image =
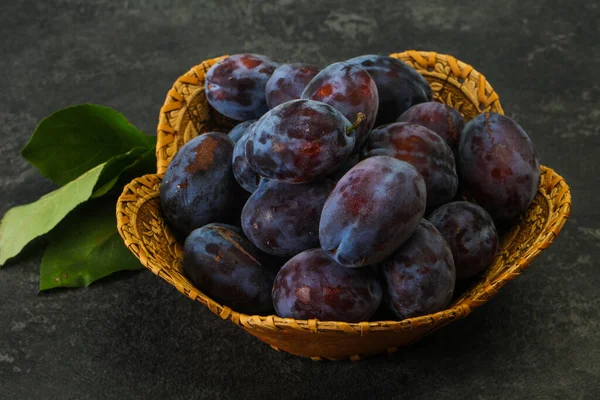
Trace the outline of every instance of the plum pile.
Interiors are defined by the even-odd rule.
[[[159,192],[163,215],[176,235],[185,239],[183,270],[194,286],[237,312],[266,315],[273,312],[284,318],[355,322],[368,321],[387,312],[399,319],[416,317],[444,310],[454,297],[456,283],[477,279],[496,259],[501,247],[497,224],[511,224],[530,207],[539,185],[540,165],[530,137],[517,122],[501,114],[483,113],[466,122],[458,110],[433,100],[433,90],[415,69],[397,59],[378,55],[366,55],[320,67],[301,63],[278,63],[260,54],[238,54],[222,59],[207,72],[205,91],[210,106],[217,112],[240,122],[227,134],[209,131],[191,140],[180,149],[169,164]]]

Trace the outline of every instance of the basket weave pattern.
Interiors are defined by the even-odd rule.
[[[204,94],[204,75],[221,57],[203,62],[180,77],[169,92],[160,113],[158,129],[157,158],[157,174],[146,175],[136,179],[126,186],[117,203],[118,229],[127,246],[149,270],[169,283],[186,296],[203,304],[222,319],[227,319],[276,349],[315,359],[345,359],[358,360],[365,356],[397,351],[399,347],[410,344],[455,320],[466,317],[476,308],[490,300],[504,284],[518,276],[542,250],[548,247],[557,236],[569,215],[571,204],[570,190],[565,181],[551,169],[543,166],[538,191],[533,203],[517,224],[502,238],[500,252],[492,266],[445,310],[434,314],[397,321],[380,321],[353,323],[311,320],[297,320],[273,316],[244,315],[216,302],[195,287],[183,274],[182,265],[183,250],[166,224],[160,210],[159,191],[162,177],[171,158],[182,145],[195,136],[211,131],[228,132],[236,123],[218,114],[209,106]],[[470,66],[450,56],[429,52],[408,51],[391,55],[411,65],[429,81],[436,100],[457,108],[467,121],[483,111],[503,113],[498,96],[484,77]]]

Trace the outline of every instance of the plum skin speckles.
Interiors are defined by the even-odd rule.
[[[456,279],[456,271],[451,251],[443,236],[431,223],[423,219],[409,240],[391,257],[381,264],[381,272],[384,278],[384,301],[391,311],[400,319],[415,317],[440,311],[447,306],[453,296]]]
[[[324,321],[336,321],[355,322],[368,321],[374,314],[381,303],[382,295],[382,288],[372,271],[367,268],[355,269],[346,268],[336,264],[321,248],[306,250],[290,259],[281,269],[276,276],[272,292],[274,305],[277,315],[284,318],[305,319],[316,319]]]
[[[336,262],[347,267],[359,267],[381,262],[399,248],[410,236],[424,215],[426,203],[426,187],[423,177],[412,165],[388,156],[374,156],[361,161],[343,176],[329,195],[322,212],[319,228],[319,235],[321,246]]]

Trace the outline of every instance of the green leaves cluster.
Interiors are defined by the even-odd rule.
[[[116,222],[115,200],[125,184],[135,177],[155,171],[156,165],[155,147],[157,138],[142,133],[127,121],[123,115],[109,108],[87,104],[67,108],[50,115],[39,124],[26,146],[21,151],[22,156],[45,176],[61,187],[33,203],[12,208],[5,214],[0,223],[0,267],[23,250],[28,243],[41,236],[46,236],[49,243],[45,251],[40,268],[40,290],[61,287],[87,286],[92,282],[116,271],[140,269],[142,265],[126,248],[117,231]]]

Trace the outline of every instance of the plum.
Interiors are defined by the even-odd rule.
[[[228,136],[232,139],[234,143],[237,143],[242,136],[244,136],[257,120],[250,120],[248,121],[242,122],[236,125],[228,134]]]
[[[265,96],[266,83],[279,65],[264,55],[244,53],[232,55],[221,60],[213,65],[208,71],[206,75],[205,91],[208,102],[215,110],[229,118],[240,121],[245,121],[260,118],[268,109]]]
[[[313,65],[301,63],[294,63],[290,64],[282,64],[275,70],[266,85],[266,102],[270,109],[275,107],[280,104],[296,99],[300,99],[303,91],[314,76],[320,71],[319,67]]]
[[[338,263],[347,267],[360,267],[380,262],[392,254],[410,237],[424,215],[426,203],[426,186],[423,178],[416,168],[407,163],[388,156],[374,156],[360,162],[346,173],[338,182],[326,201],[322,211],[319,228],[319,237],[322,249]]]
[[[301,98],[314,100],[323,102],[332,106],[338,110],[350,121],[354,121],[358,113],[365,114],[365,119],[356,129],[356,138],[353,153],[358,153],[374,125],[378,107],[378,95],[375,83],[369,74],[360,67],[345,63],[335,63],[326,67],[313,78],[303,92]]]
[[[237,311],[252,314],[267,314],[273,309],[271,291],[276,273],[269,263],[271,260],[263,256],[244,236],[239,228],[225,224],[214,223],[206,225],[191,232],[184,242],[184,252],[183,267],[185,275],[190,279],[195,286],[214,299]]]
[[[458,155],[458,142],[465,125],[465,121],[459,111],[452,107],[438,102],[427,102],[414,105],[397,118],[397,122],[403,122],[416,123],[432,130],[445,140],[452,150],[456,159]]]
[[[246,130],[245,134],[238,140],[234,147],[232,162],[233,173],[237,181],[243,189],[251,193],[255,191],[261,181],[262,177],[253,170],[249,165],[246,156],[245,149],[247,140],[255,124],[253,122]]]
[[[440,206],[429,215],[428,219],[444,237],[450,248],[455,262],[457,279],[464,279],[473,277],[491,265],[499,249],[499,238],[497,230],[491,217],[483,208],[470,202],[462,201],[456,201]]]
[[[169,224],[186,236],[195,229],[212,222],[232,222],[239,214],[246,198],[236,181],[232,172],[232,164],[233,142],[226,134],[213,132],[209,132],[192,139],[179,149],[167,167],[160,189],[160,200],[163,213]]]
[[[324,177],[335,169],[351,155],[355,140],[354,126],[336,109],[324,103],[310,100],[294,100],[279,105],[260,118],[246,142],[246,156],[249,166],[260,175],[268,179],[296,183],[304,183]]]
[[[443,236],[430,222],[423,219],[408,241],[395,253],[381,264],[381,272],[384,278],[384,292],[383,301],[396,316],[401,319],[415,317],[440,311],[446,307],[450,301],[454,291],[456,279],[456,271],[451,251]]]
[[[328,321],[336,321],[355,322],[368,321],[375,313],[378,308],[382,298],[382,289],[374,274],[367,268],[355,269],[346,268],[337,264],[320,248],[305,250],[289,260],[281,269],[276,276],[272,292],[274,306],[278,316],[286,318],[303,319],[316,319]]]
[[[518,123],[508,117],[497,113],[489,112],[477,116],[467,123],[460,138],[459,147],[458,167],[461,184],[467,192],[467,196],[487,210],[494,220],[511,222],[529,207],[533,200],[538,188],[540,176],[540,166],[536,152],[528,135]]]
[[[334,184],[329,178],[302,184],[292,184],[274,181],[262,182],[246,203],[242,211],[241,221],[243,230],[251,242],[264,252],[281,257],[291,257],[305,250],[319,246],[318,234],[320,217],[323,206]]]

